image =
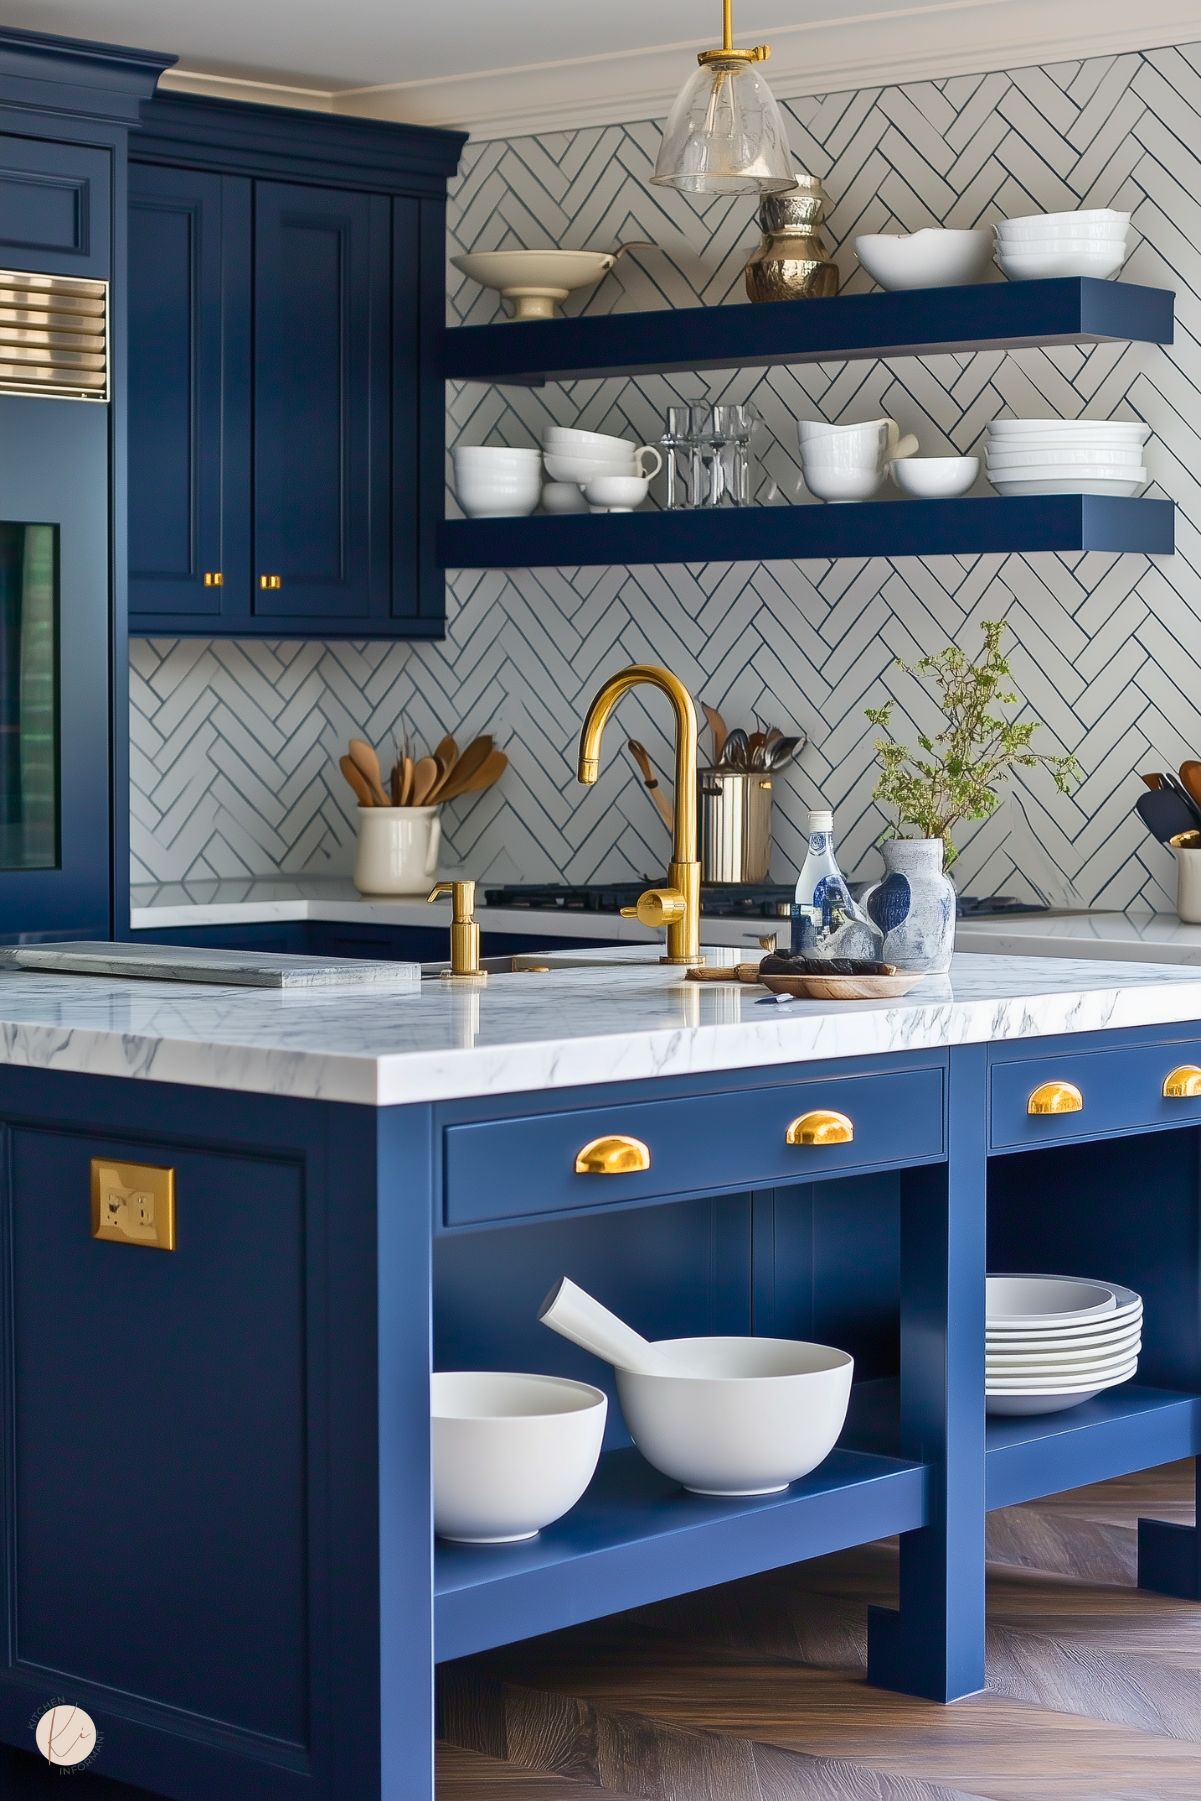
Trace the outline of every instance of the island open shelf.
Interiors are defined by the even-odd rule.
[[[714,368],[750,367],[1112,341],[1172,342],[1174,297],[1170,291],[1088,278],[1065,278],[745,305],[735,304],[447,329],[443,338],[443,374],[449,379],[521,384]]]
[[[922,1465],[889,1456],[839,1448],[812,1474],[778,1495],[732,1500],[691,1495],[650,1467],[635,1449],[606,1452],[588,1492],[569,1514],[526,1544],[476,1547],[437,1541],[435,1561],[435,1640],[437,1661],[447,1660],[702,1587],[805,1560],[922,1526],[927,1520],[926,1471]]]
[[[1174,504],[1168,500],[1071,495],[872,501],[839,505],[817,504],[444,521],[440,537],[440,562],[447,568],[567,567],[882,556],[1100,551],[1170,554],[1174,547]]]

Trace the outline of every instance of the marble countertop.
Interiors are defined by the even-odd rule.
[[[850,1004],[804,1002],[778,1005],[756,987],[695,984],[637,950],[564,953],[553,972],[494,974],[484,987],[429,979],[415,992],[383,997],[355,992],[295,994],[0,971],[0,1057],[14,1065],[335,1101],[390,1105],[653,1078],[1183,1021],[1201,1021],[1201,972],[1151,964],[957,955],[949,978],[931,978],[901,1000]]]

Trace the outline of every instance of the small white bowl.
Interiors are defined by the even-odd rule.
[[[639,1450],[654,1467],[696,1493],[726,1496],[777,1493],[818,1466],[831,1453],[842,1431],[850,1398],[854,1359],[837,1348],[806,1342],[754,1337],[707,1337],[656,1342],[656,1348],[681,1374],[638,1374],[617,1370],[617,1385],[626,1423]]]
[[[870,499],[878,494],[883,482],[883,471],[873,466],[841,469],[833,466],[811,466],[803,464],[802,471],[806,487],[816,499],[833,503],[843,503]]]
[[[431,1378],[431,1423],[435,1530],[441,1537],[472,1544],[504,1544],[527,1540],[568,1511],[581,1497],[592,1478],[600,1455],[607,1410],[607,1396],[588,1384],[545,1375],[490,1372],[437,1372]]]
[[[876,234],[856,237],[853,247],[863,267],[881,287],[893,291],[917,288],[975,284],[988,278],[993,242],[988,229],[962,230],[929,228],[910,234]]]
[[[1090,277],[1096,279],[1111,279],[1117,275],[1127,259],[1127,250],[1123,246],[1110,251],[1068,250],[1057,252],[1014,253],[1004,249],[998,249],[997,262],[1008,279],[1015,281],[1075,277]]]
[[[1132,214],[1108,209],[1088,209],[1075,212],[1063,212],[1019,217],[999,222],[995,230],[1016,237],[1040,237],[1049,233],[1053,235],[1090,235],[1094,232],[1125,234],[1132,220]]]
[[[566,515],[584,513],[589,511],[581,487],[574,483],[547,481],[542,489],[541,504],[544,512],[554,515]]]
[[[939,457],[911,457],[892,461],[889,466],[892,477],[899,489],[910,496],[921,498],[949,498],[965,495],[978,479],[980,471],[980,458],[976,456],[943,456]]]
[[[611,512],[628,512],[645,503],[651,478],[633,475],[605,475],[593,478],[584,488],[584,495],[590,506]]]
[[[521,465],[540,459],[541,451],[535,447],[489,446],[471,446],[459,445],[452,450],[452,456],[456,459],[484,466],[496,466]]]
[[[620,475],[625,474],[636,475],[638,471],[632,457],[617,459],[609,458],[567,456],[547,451],[542,459],[548,475],[555,481],[575,483],[582,486],[595,477],[610,474]]]
[[[454,487],[456,496],[463,511],[470,518],[510,516],[527,516],[535,510],[540,500],[542,485],[539,472],[536,467],[521,478],[507,481],[492,477],[475,477],[466,469],[456,471]]]

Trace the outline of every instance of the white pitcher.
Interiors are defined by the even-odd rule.
[[[424,895],[436,873],[441,831],[438,806],[418,807],[362,807],[358,808],[359,834],[353,878],[355,887],[364,895]]]

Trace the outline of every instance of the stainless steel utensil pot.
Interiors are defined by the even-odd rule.
[[[728,769],[705,769],[699,773],[701,883],[761,883],[768,879],[771,848],[772,810],[772,776],[761,772],[745,772]]]

